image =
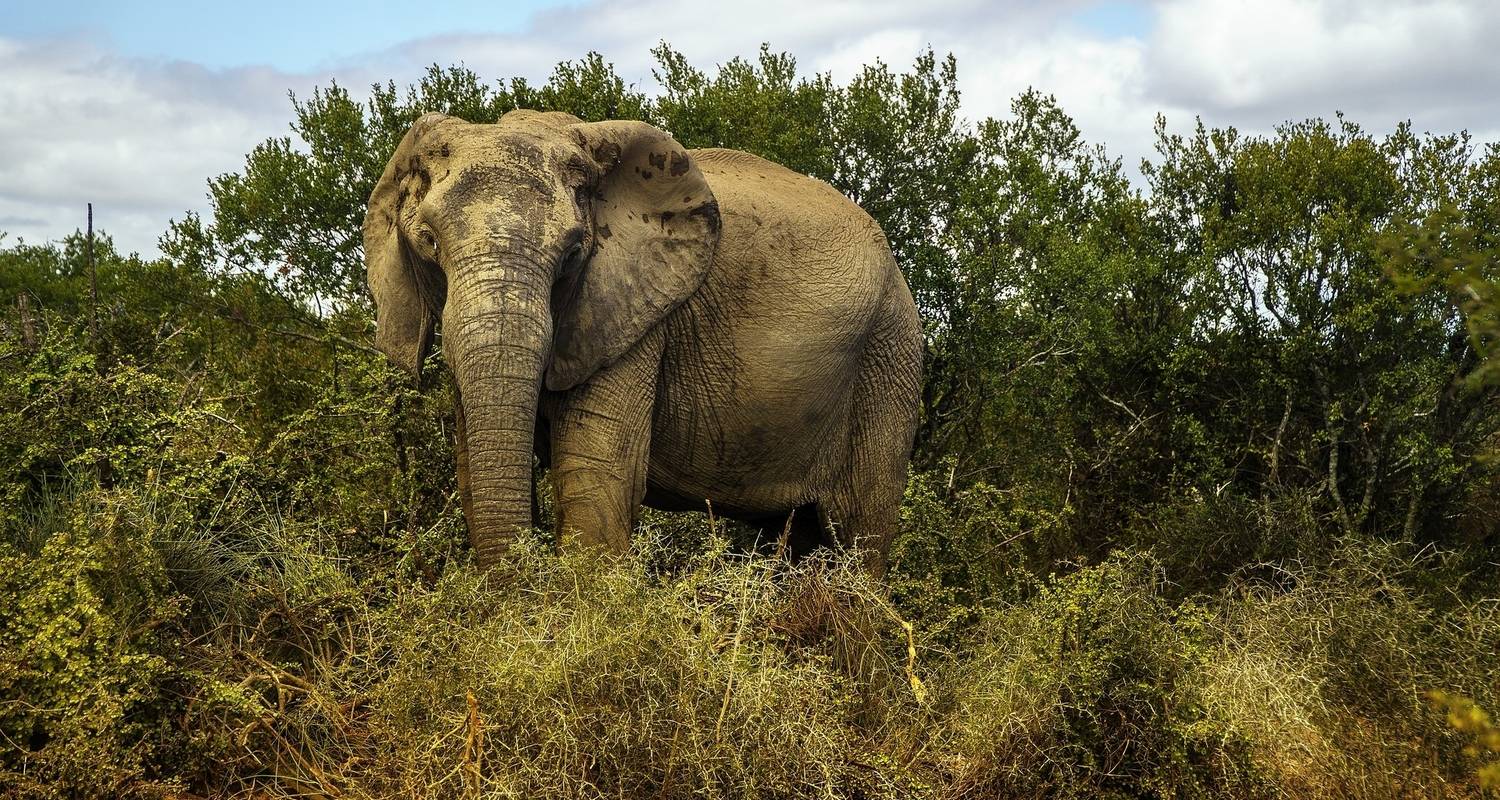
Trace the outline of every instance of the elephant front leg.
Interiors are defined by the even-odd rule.
[[[653,408],[663,340],[660,330],[652,332],[617,362],[596,373],[590,380],[568,392],[558,405],[551,421],[551,454],[558,541],[565,547],[583,544],[617,552],[627,551],[638,510],[645,494]]]

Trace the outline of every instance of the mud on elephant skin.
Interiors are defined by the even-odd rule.
[[[401,141],[371,196],[363,232],[368,278],[377,306],[377,346],[407,370],[418,371],[441,324],[443,355],[458,384],[458,478],[476,557],[486,567],[502,557],[519,527],[530,526],[533,453],[551,465],[561,542],[625,549],[640,505],[701,510],[706,499],[725,515],[779,528],[791,513],[796,547],[833,543],[860,548],[873,572],[881,573],[896,523],[917,416],[922,335],[912,297],[880,229],[867,214],[826,184],[746,153],[719,149],[685,150],[663,130],[632,120],[586,123],[566,114],[518,110],[484,126],[433,113],[420,118]]]

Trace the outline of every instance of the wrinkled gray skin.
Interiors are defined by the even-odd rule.
[[[640,122],[583,123],[567,114],[515,111],[489,126],[431,113],[417,121],[399,145],[371,197],[364,232],[369,282],[377,304],[377,345],[397,363],[416,372],[441,322],[443,354],[458,383],[458,479],[477,561],[488,567],[504,554],[519,527],[531,525],[533,452],[552,467],[561,541],[625,550],[639,506],[701,510],[709,499],[716,512],[780,532],[790,513],[793,551],[831,542],[860,547],[872,572],[881,573],[893,535],[918,413],[921,332],[912,298],[877,224],[830,186],[746,153],[716,149],[687,151],[661,130]]]

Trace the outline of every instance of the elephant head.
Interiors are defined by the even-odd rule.
[[[418,119],[396,149],[371,195],[364,225],[365,258],[377,316],[376,345],[395,362],[416,373],[431,346],[435,325],[441,324],[442,353],[456,379],[467,454],[467,519],[478,563],[489,567],[506,551],[518,527],[530,526],[531,459],[539,393],[573,388],[622,355],[701,286],[718,242],[720,222],[716,200],[693,160],[667,133],[639,121],[584,123],[566,114],[513,111],[491,126],[433,113]]]

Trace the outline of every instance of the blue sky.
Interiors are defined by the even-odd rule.
[[[442,2],[315,2],[288,0],[262,0],[256,3],[211,3],[174,0],[155,2],[85,1],[75,2],[24,2],[0,22],[0,35],[29,39],[81,36],[96,38],[103,45],[125,56],[184,60],[210,67],[265,65],[293,72],[315,71],[369,52],[387,49],[414,39],[456,34],[511,34],[523,32],[534,14],[542,10],[566,11],[583,5],[551,0],[446,0]],[[1105,0],[1080,5],[1069,13],[1071,22],[1084,30],[1107,37],[1144,35],[1150,29],[1151,11],[1144,2]]]
[[[303,97],[334,79],[358,95],[374,82],[410,83],[432,64],[464,64],[485,78],[545,80],[557,63],[600,51],[626,81],[653,92],[651,47],[664,40],[705,71],[736,56],[753,56],[762,43],[795,56],[803,73],[824,72],[843,82],[877,58],[900,70],[927,47],[957,59],[964,114],[970,121],[1008,114],[1011,99],[1031,86],[1055,95],[1091,143],[1101,143],[1130,170],[1154,153],[1154,119],[1163,113],[1172,132],[1190,131],[1196,119],[1250,133],[1271,131],[1278,123],[1340,113],[1378,133],[1408,119],[1418,131],[1470,131],[1482,143],[1500,140],[1500,105],[1492,101],[1500,65],[1500,1],[1482,0],[745,0],[708,4],[698,0],[453,0],[410,3],[265,0],[256,3],[0,0],[0,175],[0,232],[31,241],[60,238],[82,224],[84,203],[94,202],[98,224],[124,249],[150,255],[170,219],[208,211],[207,180],[242,167],[246,153],[266,138],[288,134],[288,91]]]
[[[1149,32],[1152,22],[1152,14],[1150,9],[1144,2],[1127,2],[1123,0],[1111,0],[1085,6],[1073,14],[1073,21],[1082,28],[1105,37],[1111,38],[1128,36],[1143,37]]]
[[[127,2],[99,0],[84,2],[44,2],[24,0],[0,24],[0,34],[36,39],[74,35],[98,37],[101,43],[126,56],[185,60],[211,67],[266,65],[294,72],[310,71],[370,51],[388,48],[413,39],[461,32],[510,33],[520,32],[535,11],[549,7],[566,7],[565,3],[530,0],[433,2],[318,2],[314,0],[259,0],[253,3],[227,3],[168,0],[161,2]]]

